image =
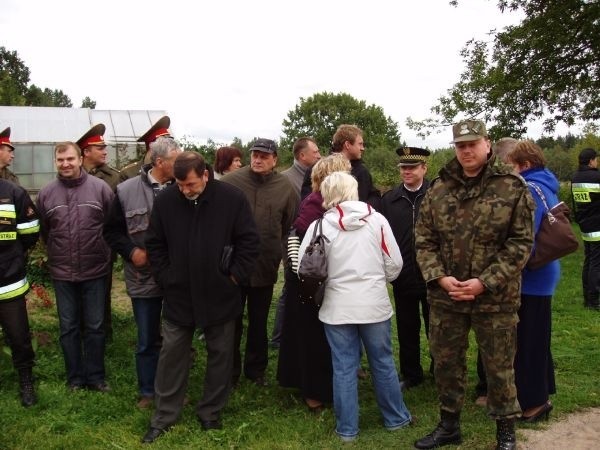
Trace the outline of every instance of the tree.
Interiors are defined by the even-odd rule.
[[[29,85],[30,77],[30,70],[19,57],[16,51],[10,51],[0,45],[0,105],[29,106],[43,106],[72,107],[72,103],[69,97],[62,90],[45,88],[43,89],[33,84]]]
[[[5,105],[18,105],[23,104],[23,95],[27,92],[30,74],[29,70],[20,59],[15,51],[10,51],[0,45],[0,104]]]
[[[86,108],[95,109],[96,107],[96,101],[93,101],[90,97],[86,96],[82,101],[81,108]]]
[[[365,101],[356,99],[345,93],[336,94],[324,92],[315,94],[305,99],[301,97],[298,105],[287,114],[287,118],[283,120],[283,137],[280,143],[282,149],[291,149],[294,141],[300,137],[307,136],[314,138],[322,151],[330,148],[333,135],[340,124],[355,124],[364,131],[364,137],[368,146],[382,146],[393,149],[399,145],[400,138],[397,124],[390,117],[386,117],[382,108],[375,105],[367,105]]]
[[[338,126],[342,124],[354,124],[363,130],[366,149],[365,159],[376,184],[385,185],[393,184],[397,179],[398,175],[395,169],[396,155],[394,151],[400,144],[400,137],[397,123],[384,113],[382,108],[373,104],[368,106],[364,100],[358,100],[348,94],[323,92],[315,94],[305,99],[301,97],[298,105],[287,114],[287,118],[283,120],[283,136],[280,142],[280,165],[290,165],[293,158],[290,153],[284,151],[292,149],[294,141],[300,137],[307,136],[314,138],[323,154],[327,154],[331,146],[332,138]]]
[[[461,52],[465,63],[465,69],[459,80],[438,102],[431,110],[438,118],[416,121],[408,117],[407,124],[424,136],[434,128],[455,121],[456,116],[477,117],[496,124],[490,128],[491,137],[510,136],[520,137],[527,132],[527,122],[533,119],[543,119],[544,131],[552,133],[558,123],[573,125],[577,120],[591,121],[600,119],[600,2],[588,0],[498,0],[498,7],[502,12],[521,10],[525,17],[520,24],[507,27],[500,32],[492,31],[493,43],[470,40]]]

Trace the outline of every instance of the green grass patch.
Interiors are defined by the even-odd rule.
[[[0,449],[134,449],[143,447],[140,441],[149,424],[151,412],[136,409],[137,389],[134,360],[135,326],[128,300],[125,295],[121,274],[115,274],[113,325],[115,338],[108,346],[106,355],[107,379],[114,391],[106,394],[85,391],[73,393],[66,390],[64,364],[58,340],[58,324],[55,307],[47,308],[30,299],[30,321],[37,344],[35,373],[39,404],[29,409],[21,407],[18,397],[18,382],[9,357],[0,352]],[[260,449],[411,448],[414,441],[430,431],[438,421],[437,395],[432,377],[428,375],[425,384],[406,393],[405,401],[417,421],[413,426],[390,433],[383,428],[370,380],[360,380],[360,438],[355,443],[342,445],[334,434],[334,415],[330,407],[317,416],[307,410],[297,392],[277,386],[275,378],[277,351],[271,350],[268,372],[269,386],[261,389],[242,379],[223,413],[224,430],[202,432],[194,412],[195,402],[200,398],[205,367],[204,342],[196,340],[197,357],[192,369],[189,391],[190,404],[185,407],[179,421],[170,432],[151,445],[153,449],[199,448]],[[600,406],[600,386],[598,382],[600,327],[600,313],[584,309],[581,291],[581,270],[583,255],[582,250],[562,260],[562,278],[553,301],[553,325],[552,348],[556,366],[557,393],[552,399],[555,406],[551,420],[583,408]],[[492,448],[495,441],[495,426],[482,409],[474,405],[476,346],[472,335],[469,353],[469,385],[462,418],[463,449]],[[430,366],[426,343],[422,350],[423,367]],[[274,320],[276,297],[272,305],[270,322]],[[394,351],[397,358],[397,343],[394,338]],[[278,296],[281,287],[279,283],[275,290]]]

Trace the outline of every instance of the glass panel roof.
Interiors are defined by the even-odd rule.
[[[7,127],[11,127],[11,142],[18,143],[49,143],[65,141],[76,141],[93,125],[102,123],[106,126],[105,141],[110,144],[134,142],[142,135],[161,117],[167,114],[163,110],[94,110],[87,108],[35,107],[0,106],[0,131]]]

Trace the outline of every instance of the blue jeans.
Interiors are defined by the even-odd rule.
[[[154,383],[160,348],[160,319],[162,307],[162,297],[152,297],[150,298],[132,298],[132,307],[137,329],[136,367],[139,391],[142,396],[154,396]]]
[[[56,295],[60,332],[60,342],[64,355],[68,384],[80,385],[104,382],[105,378],[104,356],[105,348],[104,313],[106,277],[77,282],[53,280]],[[82,319],[84,330],[83,340],[81,336],[81,323]]]
[[[333,370],[333,385],[334,407],[336,418],[336,433],[343,437],[350,438],[359,434],[359,409],[358,402],[357,371],[359,367],[360,357],[361,339],[366,351],[376,396],[376,400],[383,417],[384,426],[389,429],[394,429],[410,424],[411,416],[404,402],[392,353],[391,338],[391,320],[367,324],[352,324],[334,325],[324,324],[325,332],[331,349]]]

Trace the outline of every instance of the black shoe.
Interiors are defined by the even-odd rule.
[[[520,416],[519,421],[527,423],[534,423],[538,422],[542,420],[548,420],[550,412],[553,410],[553,405],[549,401],[534,415],[530,416]]]
[[[251,380],[253,384],[254,383],[257,386],[261,387],[265,387],[269,385],[264,377],[265,376],[259,376]]]
[[[431,449],[452,444],[460,444],[462,441],[459,423],[459,414],[451,413],[445,411],[441,411],[441,419],[436,428],[429,434],[415,442],[414,446],[418,449]]]
[[[143,437],[141,441],[143,443],[152,443],[167,431],[168,430],[164,429],[150,427],[146,433]]]
[[[222,423],[221,421],[217,419],[218,420],[201,420],[201,426],[203,430],[207,431],[209,430],[222,429]]]
[[[83,390],[84,389],[84,385],[77,383],[69,383],[67,386],[67,387],[70,392],[74,392]]]
[[[421,385],[424,381],[421,377],[421,379],[410,379],[406,378],[408,379],[401,380],[401,387],[403,392],[414,387]]]
[[[105,382],[100,382],[98,383],[92,383],[87,385],[87,389],[91,391],[95,391],[105,393],[110,392],[111,390],[110,386]]]
[[[497,442],[496,450],[514,450],[517,448],[516,443],[516,438],[514,426],[515,419],[500,419],[496,420],[497,430],[496,434]]]

